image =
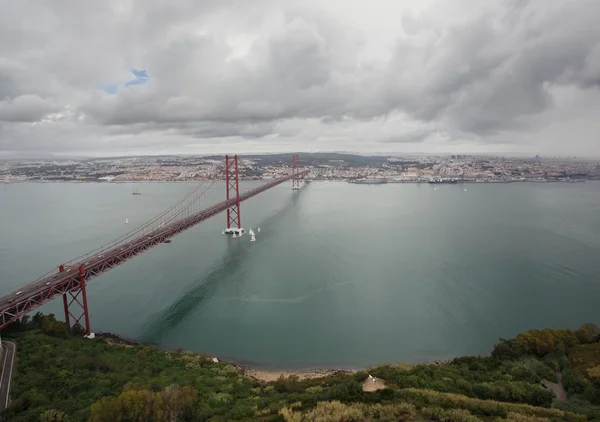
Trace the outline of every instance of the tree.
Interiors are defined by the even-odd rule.
[[[598,342],[600,337],[600,328],[592,323],[587,323],[582,325],[575,333],[577,337],[582,344],[586,344]]]
[[[566,329],[557,330],[553,329],[544,329],[542,330],[530,330],[519,334],[513,339],[508,340],[500,339],[500,343],[495,346],[492,352],[492,356],[505,359],[512,359],[528,355],[542,357],[548,354],[556,352],[564,354],[569,349],[581,343],[574,331]]]
[[[121,394],[117,397],[105,397],[95,403],[91,407],[91,422],[112,422],[116,420],[130,421],[145,421],[166,422],[176,420],[191,420],[198,401],[198,392],[190,386],[182,387],[172,386],[161,392],[150,391],[147,386],[138,386],[128,382]]]
[[[51,409],[44,412],[40,415],[40,421],[43,422],[66,422],[70,421],[70,418],[63,412],[53,409]]]

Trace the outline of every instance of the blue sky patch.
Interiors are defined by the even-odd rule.
[[[147,69],[140,70],[134,69],[130,69],[131,72],[134,78],[124,83],[115,83],[103,85],[99,88],[103,89],[107,94],[116,94],[120,88],[125,87],[136,85],[145,85],[150,80]]]

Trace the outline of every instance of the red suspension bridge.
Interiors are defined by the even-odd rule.
[[[297,154],[292,157],[291,174],[270,181],[256,188],[240,193],[239,183],[238,156],[225,156],[224,176],[226,200],[208,205],[202,200],[221,183],[221,178],[209,180],[201,183],[179,201],[154,218],[107,244],[59,266],[52,271],[6,296],[0,298],[0,330],[35,309],[62,295],[66,323],[69,328],[79,324],[87,334],[91,333],[86,290],[86,282],[155,246],[170,241],[170,238],[226,210],[227,233],[242,234],[240,203],[288,180],[292,180],[292,187],[297,189],[301,177],[307,174],[310,170],[299,170]]]

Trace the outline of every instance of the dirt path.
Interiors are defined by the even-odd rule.
[[[368,392],[372,392],[386,388],[385,383],[380,379],[373,377],[369,376],[363,383],[363,391]]]
[[[567,401],[567,393],[562,383],[562,375],[559,369],[557,367],[556,372],[558,383],[551,382],[547,380],[541,380],[541,384],[555,395],[557,401],[563,402]]]

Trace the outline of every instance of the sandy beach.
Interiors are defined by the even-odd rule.
[[[243,373],[248,376],[261,381],[270,382],[275,381],[282,376],[285,378],[292,376],[297,376],[299,380],[325,377],[340,374],[352,374],[357,371],[351,370],[333,370],[321,369],[302,371],[275,371],[257,370],[249,368],[242,368]]]

